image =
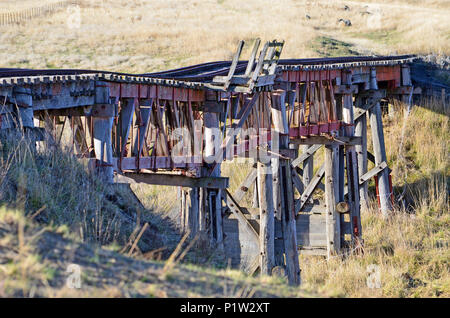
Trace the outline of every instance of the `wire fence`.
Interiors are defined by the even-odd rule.
[[[0,13],[0,26],[10,25],[23,23],[35,18],[39,18],[48,15],[52,14],[64,8],[74,5],[77,5],[81,2],[78,0],[68,0],[64,1],[60,1],[38,7],[34,7],[26,9],[20,11],[12,12]]]

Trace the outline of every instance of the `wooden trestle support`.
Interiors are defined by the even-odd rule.
[[[389,97],[407,96],[413,93],[406,59],[376,62],[303,64],[301,59],[291,63],[278,64],[283,42],[267,42],[257,59],[259,40],[242,75],[235,75],[242,49],[241,42],[226,76],[217,76],[207,84],[183,80],[109,74],[88,74],[35,76],[4,78],[0,81],[1,129],[23,128],[35,132],[35,140],[58,143],[64,131],[71,131],[70,142],[76,155],[88,161],[90,167],[110,182],[135,182],[179,187],[180,226],[193,235],[203,232],[212,246],[222,249],[233,265],[252,273],[271,274],[274,268],[283,269],[291,284],[300,284],[299,253],[330,256],[357,249],[362,243],[361,212],[366,209],[368,200],[368,180],[377,175],[380,210],[387,217],[393,206],[384,140],[380,100]],[[221,162],[241,156],[249,157],[251,169],[240,186],[231,194],[228,178],[221,177]],[[367,151],[367,116],[372,130],[373,155]],[[253,205],[245,207],[245,195],[254,195]],[[314,169],[314,165],[322,161],[319,157],[323,147],[323,164]],[[373,161],[376,167],[368,171],[368,160]]]

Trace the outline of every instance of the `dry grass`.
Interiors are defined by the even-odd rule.
[[[393,170],[393,181],[397,199],[405,191],[405,205],[399,203],[391,218],[386,220],[381,217],[374,202],[369,212],[363,215],[364,254],[344,258],[336,257],[328,261],[319,257],[301,257],[303,280],[307,288],[318,291],[325,291],[331,295],[345,297],[450,297],[450,258],[449,241],[450,235],[449,192],[450,164],[448,157],[450,135],[449,126],[450,116],[448,107],[436,100],[421,100],[412,110],[408,117],[403,116],[404,108],[398,104],[398,115],[392,120],[384,117],[386,146],[390,165]],[[369,288],[367,284],[368,266],[373,264],[379,266],[381,277],[381,288]],[[404,148],[399,148],[402,130],[404,126]]]
[[[66,231],[49,226],[43,226],[34,222],[24,215],[24,211],[4,208],[0,209],[0,297],[190,297],[309,297],[318,295],[287,286],[283,281],[277,278],[255,278],[249,277],[238,271],[229,269],[218,270],[177,264],[168,271],[161,262],[147,261],[126,257],[117,253],[68,239]],[[71,273],[66,270],[72,263],[80,266],[81,282],[80,289],[70,288],[66,283]]]
[[[436,1],[424,6],[408,1],[399,1],[393,4],[384,2],[378,7],[371,1],[367,9],[364,2],[339,1],[285,0],[278,1],[276,7],[269,1],[208,0],[202,1],[187,0],[171,1],[127,1],[123,0],[99,1],[85,1],[81,2],[81,23],[79,28],[69,28],[68,21],[74,21],[65,10],[41,20],[34,20],[22,25],[5,27],[0,30],[0,58],[3,66],[8,67],[100,69],[140,73],[167,69],[215,60],[230,59],[239,39],[252,40],[259,37],[265,40],[276,38],[286,40],[283,58],[316,57],[320,55],[334,55],[375,52],[380,54],[395,53],[426,53],[433,52],[450,55],[449,8],[445,1]],[[351,20],[352,26],[346,27],[337,23],[339,18]],[[346,49],[341,42],[331,43],[330,37],[353,44]],[[351,10],[344,10],[344,5],[348,5]]]

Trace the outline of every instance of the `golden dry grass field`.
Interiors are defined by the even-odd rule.
[[[252,40],[259,36],[262,40],[282,39],[286,41],[283,58],[316,57],[322,55],[351,55],[357,52],[382,54],[425,53],[450,54],[450,1],[376,1],[286,0],[273,1],[263,0],[240,1],[236,0],[157,0],[153,1],[97,0],[81,0],[80,5],[61,10],[57,13],[47,17],[0,29],[0,65],[36,68],[79,68],[141,73],[162,70],[216,60],[230,59],[239,40]],[[30,1],[2,1],[4,7],[10,11],[19,10],[32,4],[39,6],[51,1]],[[344,26],[338,19],[351,20],[351,26]]]
[[[57,254],[42,252],[48,244],[59,241],[54,235],[63,236],[67,246],[107,242],[106,251],[86,246],[78,260],[97,275],[95,279],[84,278],[88,288],[80,295],[165,297],[180,296],[244,297],[258,295],[285,297],[311,296],[366,297],[450,297],[450,222],[448,188],[450,176],[449,152],[450,148],[449,106],[439,100],[421,100],[407,117],[401,104],[395,118],[384,117],[386,147],[396,195],[406,192],[407,208],[398,205],[390,220],[381,219],[374,205],[363,217],[365,254],[327,260],[321,257],[301,257],[302,289],[293,289],[277,278],[250,278],[237,271],[225,269],[210,259],[201,261],[203,266],[192,265],[202,258],[194,248],[182,262],[184,267],[175,266],[168,275],[164,275],[164,262],[146,259],[140,254],[131,259],[108,250],[119,251],[135,231],[114,218],[128,203],[105,200],[115,191],[101,187],[93,180],[87,178],[83,169],[66,154],[56,154],[34,159],[16,148],[0,147],[0,204],[6,202],[7,210],[0,210],[0,261],[0,288],[0,296],[74,296],[60,285],[64,270],[55,260],[58,255],[65,266],[70,248],[58,245]],[[281,58],[294,58],[367,54],[425,54],[450,55],[450,1],[386,0],[363,1],[265,0],[135,0],[81,0],[78,5],[63,9],[53,14],[16,25],[0,26],[0,67],[94,69],[138,73],[157,71],[211,61],[230,59],[239,40],[252,41],[259,36],[262,40],[281,39],[287,41]],[[168,232],[166,218],[175,205],[176,190],[133,186],[144,207],[142,216],[153,224],[155,234]],[[55,1],[4,1],[0,2],[0,13],[17,11]],[[246,167],[234,164],[223,164],[223,175],[233,175],[232,188],[245,176]],[[367,267],[372,264],[379,266],[381,273],[381,288],[367,287]],[[117,239],[90,236],[99,224],[114,215],[107,225],[113,228]],[[41,215],[47,225],[44,232],[28,217],[45,205],[47,211]],[[15,188],[25,182],[28,191],[18,208]],[[181,237],[154,237],[172,249]],[[107,267],[95,268],[98,262],[119,264],[114,278]],[[58,181],[68,168],[71,172],[72,184],[62,184]],[[36,168],[31,179],[20,180],[31,162]],[[93,192],[89,200],[80,200],[80,189]],[[111,277],[103,283],[101,275]],[[350,20],[350,27],[340,20]],[[132,274],[127,278],[126,266]]]

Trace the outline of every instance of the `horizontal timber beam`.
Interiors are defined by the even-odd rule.
[[[386,161],[383,161],[372,169],[360,177],[359,183],[360,185],[362,184],[371,178],[377,175],[378,173],[387,168],[387,164]]]
[[[122,175],[117,175],[116,180],[120,183],[143,183],[156,185],[171,186],[177,186],[195,188],[199,187],[221,189],[226,189],[229,185],[229,179],[224,177],[206,177],[196,178],[180,175],[161,174],[155,173],[127,173],[127,172]]]
[[[302,145],[318,145],[316,144],[323,145],[356,145],[361,144],[361,137],[346,137],[342,136],[338,137],[313,136],[312,136],[310,136],[305,138],[291,139],[290,142],[291,144]]]

